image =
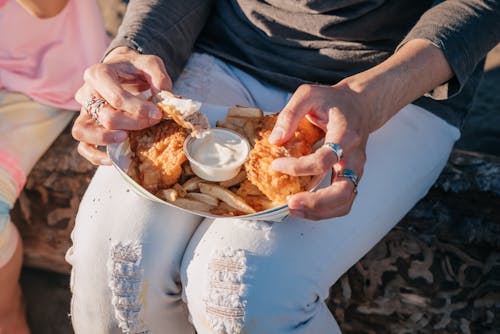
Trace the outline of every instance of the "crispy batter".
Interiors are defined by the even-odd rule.
[[[259,131],[254,147],[251,151],[245,165],[248,180],[253,184],[274,203],[285,203],[288,196],[305,190],[306,186],[312,178],[308,176],[297,177],[288,175],[272,169],[270,166],[274,159],[282,157],[299,157],[311,153],[312,146],[325,135],[322,130],[318,128],[305,119],[301,120],[293,137],[282,146],[279,146],[269,143],[268,139],[276,121],[277,115],[265,116]]]
[[[168,188],[176,183],[181,175],[183,162],[187,160],[183,150],[183,144],[187,136],[187,131],[173,121],[167,119],[152,127],[143,130],[130,132],[129,138],[132,162],[129,169],[129,174],[140,184],[150,192],[155,193],[162,189]]]

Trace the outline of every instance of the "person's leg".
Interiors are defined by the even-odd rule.
[[[453,145],[459,135],[458,130],[426,111],[413,105],[409,105],[370,137],[367,149],[368,157],[363,178],[359,185],[359,192],[350,214],[344,217],[317,222],[290,218],[281,223],[252,222],[229,219],[219,219],[202,223],[194,235],[186,251],[181,268],[181,276],[185,289],[185,298],[194,324],[198,333],[339,333],[339,328],[324,302],[328,295],[330,286],[351,266],[375,245],[426,193],[435,181],[446,162]]]
[[[24,185],[27,175],[35,163],[57,136],[71,120],[72,113],[38,103],[24,95],[3,90],[0,94],[0,153],[0,285],[2,289],[0,296],[0,333],[28,333],[21,297],[21,290],[18,282],[22,261],[22,243],[18,231],[10,220],[10,211]]]
[[[72,235],[73,247],[67,252],[67,260],[73,266],[71,284],[73,295],[71,306],[72,322],[76,333],[153,333],[170,333],[174,334],[193,333],[194,329],[188,321],[188,313],[181,297],[180,272],[180,261],[191,236],[201,221],[201,217],[187,214],[182,211],[139,197],[112,167],[100,167],[93,178],[81,203]],[[236,79],[224,72],[211,56],[195,54],[190,59],[183,73],[174,85],[174,93],[204,102],[231,106],[238,104],[253,104],[247,91]]]
[[[73,266],[71,282],[72,293],[71,312],[73,326],[76,333],[152,333],[182,333],[195,333],[187,319],[187,313],[181,299],[181,288],[178,277],[181,256],[190,237],[200,221],[199,217],[146,199],[135,193],[132,188],[113,167],[99,167],[81,203],[72,235],[73,245],[67,253],[67,260]]]

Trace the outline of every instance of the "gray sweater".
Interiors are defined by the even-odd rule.
[[[399,47],[409,40],[419,38],[428,39],[443,51],[455,74],[454,78],[414,102],[443,118],[451,124],[460,127],[470,105],[482,73],[485,54],[500,41],[500,0],[449,0],[445,1],[415,0],[221,0],[186,0],[178,1],[156,0],[132,0],[129,4],[123,23],[108,50],[121,46],[127,46],[143,53],[159,55],[163,60],[173,80],[178,76],[193,49],[211,54],[235,65],[263,80],[293,92],[302,83],[334,84],[344,78],[372,67],[386,59]]]

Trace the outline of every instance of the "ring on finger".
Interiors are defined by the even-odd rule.
[[[101,98],[97,98],[94,96],[90,96],[86,101],[85,105],[85,109],[88,115],[90,115],[92,119],[94,119],[98,125],[101,125],[98,118],[101,107],[105,105],[107,103],[105,99]]]
[[[343,155],[343,150],[340,146],[339,144],[331,142],[325,142],[322,146],[322,147],[326,147],[333,151],[336,155],[337,159],[337,163],[338,162],[342,159]]]
[[[358,183],[358,177],[354,172],[353,170],[349,169],[345,169],[343,170],[337,174],[337,177],[341,177],[349,179],[352,183],[354,187],[354,189],[353,191],[355,195],[359,192],[357,191]]]

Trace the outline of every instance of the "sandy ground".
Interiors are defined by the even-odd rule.
[[[66,276],[30,269],[24,269],[21,281],[24,290],[27,307],[28,318],[33,334],[61,334],[72,333],[69,318],[69,307],[70,293],[68,288],[70,279]],[[463,148],[493,154],[500,156],[500,44],[488,56],[486,66],[486,72],[478,92],[477,98],[467,120],[461,140],[457,146]],[[107,28],[111,35],[115,33],[125,9],[125,4],[119,0],[100,0],[106,20]]]

